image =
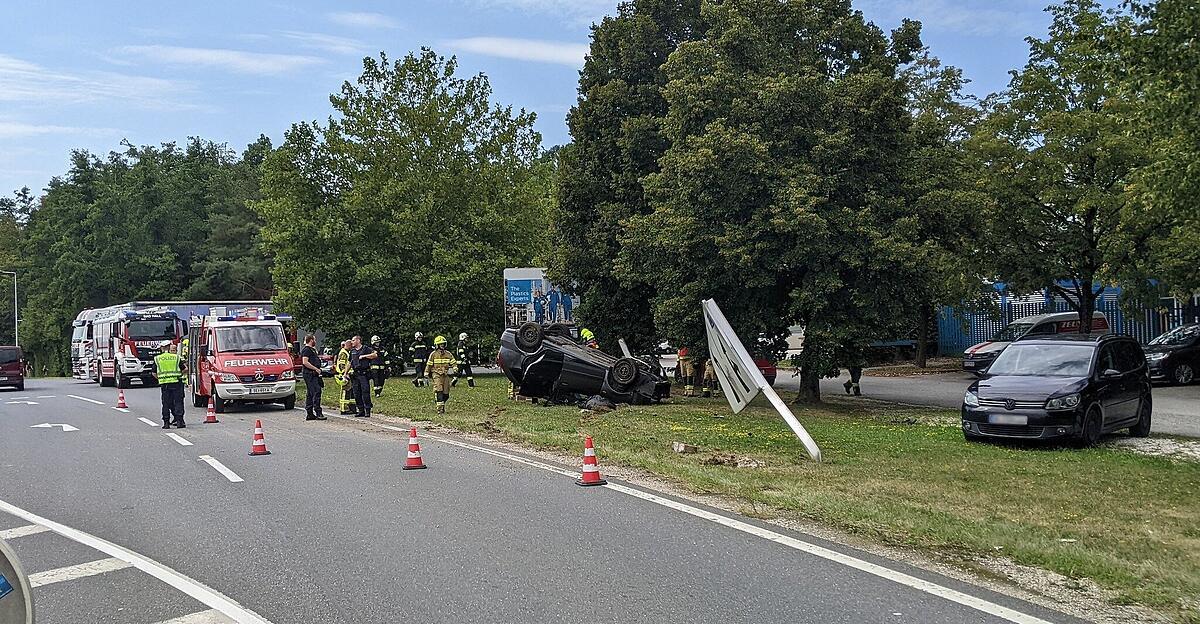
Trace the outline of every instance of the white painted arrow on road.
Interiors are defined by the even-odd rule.
[[[10,401],[6,403],[9,405],[25,404],[28,405],[38,405],[39,403],[37,402],[25,400],[19,401]]]
[[[74,431],[78,431],[79,429],[68,424],[59,424],[44,423],[40,424],[31,426],[31,428],[46,428],[61,427],[64,432]]]

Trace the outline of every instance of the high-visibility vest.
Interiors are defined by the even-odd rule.
[[[177,354],[169,352],[164,352],[154,357],[158,381],[161,384],[177,383],[182,381],[182,373],[180,363],[180,358]]]

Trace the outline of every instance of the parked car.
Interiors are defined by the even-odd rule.
[[[649,404],[669,397],[671,384],[661,368],[640,358],[614,356],[576,342],[566,327],[556,324],[545,326],[535,323],[526,323],[516,328],[506,329],[502,335],[498,363],[508,379],[518,386],[522,395],[564,402],[572,400],[574,395],[589,396],[599,395],[616,403]]]
[[[1079,329],[1078,313],[1073,312],[1043,314],[1026,317],[1013,321],[989,340],[972,346],[963,353],[963,370],[980,376],[1012,342],[1027,336],[1036,336],[1077,333]],[[1096,310],[1093,314],[1092,327],[1093,333],[1106,333],[1109,329],[1108,321],[1104,313]]]
[[[0,346],[0,387],[9,386],[14,387],[19,391],[24,391],[25,373],[25,363],[22,349],[17,346]]]
[[[1187,385],[1196,380],[1196,372],[1200,367],[1200,323],[1191,323],[1176,328],[1162,334],[1151,341],[1145,349],[1151,379],[1155,381],[1163,381],[1179,385]]]
[[[1127,428],[1133,436],[1144,437],[1150,433],[1152,408],[1151,386],[1145,357],[1141,346],[1132,337],[1108,334],[1060,334],[1025,338],[1009,345],[990,367],[984,377],[974,382],[965,393],[961,410],[962,428],[966,439],[997,438],[1042,439],[1072,437],[1087,445],[1095,444],[1104,433]]]

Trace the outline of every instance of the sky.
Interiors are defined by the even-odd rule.
[[[328,97],[346,80],[357,78],[363,57],[385,51],[393,59],[424,46],[458,58],[463,74],[487,73],[497,102],[536,112],[545,147],[570,142],[564,115],[576,101],[578,72],[587,51],[591,24],[614,12],[618,0],[375,0],[271,2],[259,0],[174,2],[160,0],[4,2],[4,20],[0,21],[0,194],[26,185],[39,192],[53,176],[65,174],[73,148],[102,154],[119,149],[123,139],[135,144],[183,143],[191,135],[227,144],[239,151],[263,133],[278,145],[285,130],[297,120],[325,120],[331,112]],[[1009,70],[1021,67],[1027,58],[1026,36],[1044,36],[1049,19],[1040,0],[854,0],[854,6],[887,32],[907,17],[923,22],[923,40],[943,62],[964,69],[970,91],[982,97],[1007,85]]]

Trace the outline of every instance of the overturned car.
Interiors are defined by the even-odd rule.
[[[567,326],[556,324],[545,326],[535,323],[526,323],[515,329],[509,328],[502,334],[498,362],[508,379],[518,386],[522,395],[560,402],[573,402],[581,398],[598,395],[617,403],[647,404],[669,398],[671,383],[657,364],[631,357],[616,358],[597,349],[580,345],[573,339]]]

